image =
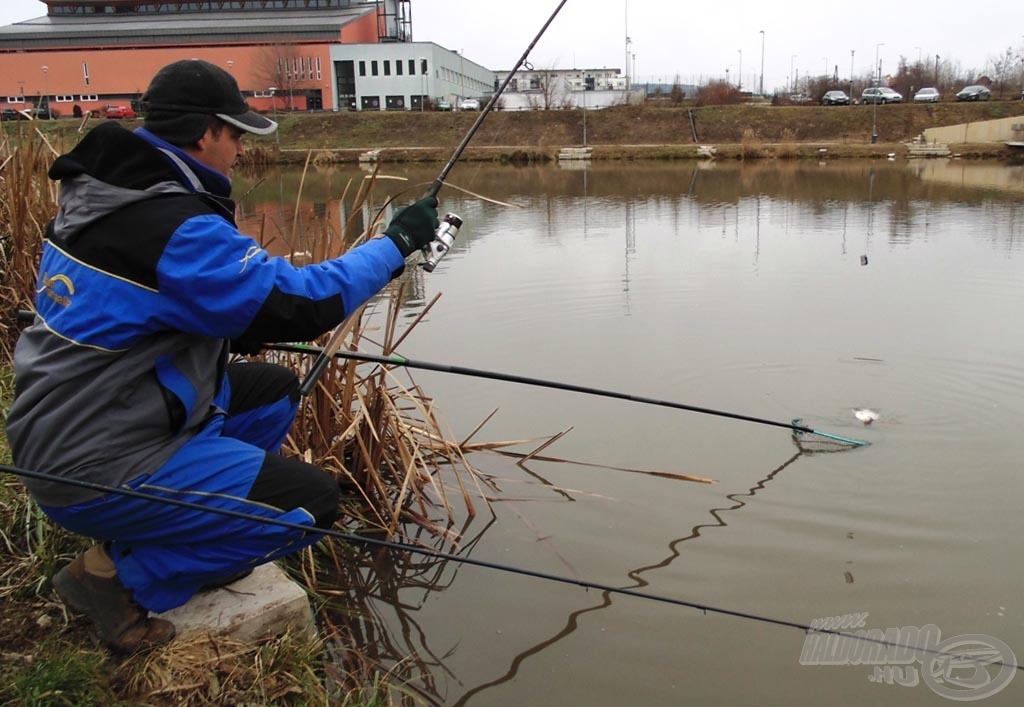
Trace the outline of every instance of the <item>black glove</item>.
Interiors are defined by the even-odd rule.
[[[439,225],[439,221],[437,209],[438,201],[435,196],[427,196],[398,211],[384,232],[394,243],[405,258],[424,247],[434,239],[436,230]]]

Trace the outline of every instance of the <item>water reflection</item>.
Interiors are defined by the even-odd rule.
[[[783,229],[809,221],[830,231],[841,221],[844,246],[853,208],[867,232],[867,243],[877,234],[896,245],[928,237],[931,224],[945,215],[950,204],[975,206],[979,222],[993,206],[1018,204],[1024,191],[1024,167],[971,163],[958,160],[920,160],[903,163],[848,161],[821,165],[799,162],[720,163],[716,162],[619,164],[595,163],[577,171],[551,166],[456,168],[450,178],[453,184],[499,200],[527,206],[535,233],[557,241],[566,213],[582,213],[584,233],[609,227],[609,207],[618,203],[625,211],[617,220],[625,226],[626,258],[623,287],[629,289],[628,260],[636,245],[636,209],[656,209],[678,224],[689,208],[684,202],[697,204],[696,221],[699,227],[711,220],[738,238],[741,232],[755,231],[754,259],[760,254],[762,220],[783,224]],[[364,230],[389,197],[396,196],[399,204],[413,200],[432,179],[433,166],[405,165],[382,166],[373,202],[356,214],[348,213],[341,195],[353,193],[369,176],[357,167],[319,166],[304,174],[298,169],[270,171],[261,178],[246,175],[237,179],[236,194],[244,194],[239,206],[242,229],[262,240],[276,254],[309,250],[308,234],[337,233],[350,218]],[[451,189],[442,194],[442,208],[460,213],[468,223],[484,224],[502,209]],[[988,235],[1016,250],[1022,221],[1021,209],[1015,209],[1009,219],[996,222]],[[462,250],[486,231],[469,228],[455,243]],[[385,224],[392,214],[390,206],[380,211]]]
[[[430,595],[444,592],[457,579],[459,564],[381,546],[352,544],[328,538],[319,549],[317,591],[323,601],[321,615],[328,640],[327,651],[331,658],[327,671],[339,698],[344,698],[345,674],[363,675],[371,682],[376,674],[389,674],[404,696],[394,695],[399,703],[444,705],[445,679],[457,678],[445,666],[445,656],[431,646],[428,633],[416,618]],[[454,534],[462,541],[447,546],[435,536],[428,535],[420,526],[408,527],[414,534],[404,540],[410,544],[452,554],[469,556],[477,543],[494,521],[493,516],[471,537],[468,522]]]

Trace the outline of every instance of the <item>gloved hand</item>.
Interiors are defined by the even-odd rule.
[[[429,196],[421,199],[408,206],[397,211],[394,217],[384,232],[394,243],[405,258],[424,247],[434,239],[436,230],[440,224],[437,210],[438,202],[436,196]]]

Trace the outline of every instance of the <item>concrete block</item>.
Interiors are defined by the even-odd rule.
[[[221,635],[245,642],[267,635],[280,635],[289,629],[303,631],[314,637],[316,630],[313,615],[306,592],[272,562],[255,568],[252,574],[226,587],[199,593],[185,605],[157,615],[174,623],[179,637],[197,632]]]

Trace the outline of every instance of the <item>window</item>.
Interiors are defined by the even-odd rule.
[[[98,96],[95,94],[83,94],[79,96],[79,100],[83,101],[87,101],[94,102],[98,101]]]
[[[83,68],[83,79],[86,86],[90,85],[90,76],[89,71],[88,64],[83,62],[82,66]]]
[[[359,75],[365,77],[366,75],[366,62],[360,59],[359,64]]]
[[[12,104],[21,104],[26,102],[24,96],[6,96],[6,102]]]
[[[383,72],[385,76],[391,76],[391,64],[390,60],[383,60]]]
[[[415,67],[415,59],[408,59],[408,74],[411,76],[416,74]]]
[[[316,56],[315,61],[315,77],[317,80],[321,80],[322,76],[321,58]]]
[[[427,58],[426,60],[425,58],[420,60],[421,64],[421,74],[426,75],[428,72],[428,67]]]
[[[400,76],[403,75],[403,62],[400,60],[396,60],[395,65],[396,75]]]
[[[372,76],[379,76],[379,68],[377,60],[371,60],[371,72]]]

